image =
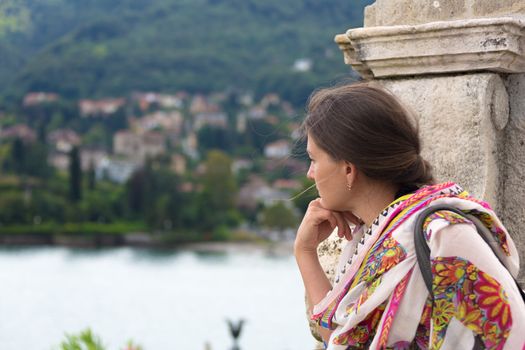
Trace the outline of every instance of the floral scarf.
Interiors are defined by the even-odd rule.
[[[458,185],[450,182],[421,188],[413,194],[399,198],[384,209],[367,230],[362,227],[355,230],[353,240],[348,243],[341,254],[333,287],[323,300],[314,307],[312,318],[321,326],[334,330],[326,347],[331,350],[358,349],[472,349],[475,335],[480,335],[486,349],[525,349],[525,306],[511,276],[517,276],[519,264],[517,250],[511,238],[488,204],[471,197]],[[429,216],[424,225],[424,231],[430,248],[433,279],[433,299],[429,295],[417,264],[413,239],[414,225],[418,213],[427,207],[441,204],[451,205],[469,214],[476,215],[489,229],[493,236],[492,247],[502,259],[502,265],[468,219],[450,211],[439,211]]]

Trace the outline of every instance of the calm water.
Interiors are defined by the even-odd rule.
[[[88,327],[100,336],[109,350],[120,350],[129,339],[141,344],[145,350],[203,350],[207,341],[213,350],[230,350],[232,343],[225,320],[244,318],[246,323],[240,338],[241,350],[305,350],[314,348],[314,343],[308,332],[304,314],[303,287],[293,257],[288,254],[278,256],[272,255],[261,249],[235,249],[222,253],[205,253],[194,251],[180,251],[158,252],[125,248],[90,251],[61,248],[16,249],[0,248],[0,350],[35,350],[56,348],[64,338],[64,333],[76,333]]]

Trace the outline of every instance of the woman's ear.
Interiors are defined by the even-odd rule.
[[[345,166],[347,182],[347,184],[351,189],[351,187],[355,181],[357,176],[357,169],[354,164],[349,162],[345,162]]]

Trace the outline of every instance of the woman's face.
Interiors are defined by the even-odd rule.
[[[349,192],[347,186],[347,163],[344,161],[336,161],[331,158],[328,153],[323,150],[318,146],[313,138],[308,133],[307,146],[307,151],[311,160],[309,169],[306,176],[310,179],[314,180],[321,199],[321,205],[327,209],[339,211],[343,211],[348,209]]]

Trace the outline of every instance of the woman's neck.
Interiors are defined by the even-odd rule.
[[[362,195],[357,199],[355,207],[354,214],[361,218],[367,227],[370,227],[372,223],[378,215],[396,199],[396,194],[398,190],[397,186],[387,185],[372,186],[362,191]]]

